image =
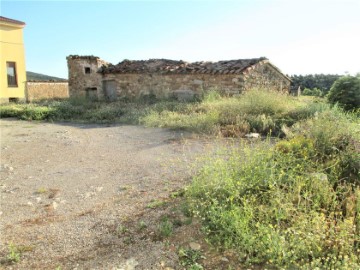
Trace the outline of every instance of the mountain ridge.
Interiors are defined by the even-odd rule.
[[[68,80],[66,79],[53,76],[51,76],[39,73],[28,71],[26,71],[27,81],[52,81],[61,82],[65,82]]]

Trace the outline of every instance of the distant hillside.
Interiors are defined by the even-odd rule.
[[[67,79],[60,78],[46,75],[33,72],[27,71],[26,73],[27,77],[27,81],[67,81]]]

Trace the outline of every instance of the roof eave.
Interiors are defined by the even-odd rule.
[[[23,28],[26,24],[27,23],[17,20],[16,20],[9,18],[1,16],[0,17],[0,25],[2,25],[18,28]]]

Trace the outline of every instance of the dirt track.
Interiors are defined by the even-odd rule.
[[[163,269],[170,267],[177,269],[177,260],[176,251],[167,242],[156,240],[156,221],[162,215],[161,210],[147,207],[154,201],[167,201],[171,192],[184,186],[189,180],[189,167],[197,154],[205,153],[208,146],[206,140],[193,139],[178,132],[140,127],[115,125],[111,126],[97,125],[40,123],[1,119],[1,169],[0,174],[1,216],[1,243],[0,254],[3,258],[1,267],[12,269],[54,269],[59,266],[63,269],[132,269],[136,265],[136,269]],[[10,243],[20,248],[22,254],[20,261],[14,264],[6,263]],[[146,224],[146,230],[131,236],[122,224],[134,224],[140,220]]]

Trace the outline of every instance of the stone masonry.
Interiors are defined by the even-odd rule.
[[[41,81],[37,82],[31,81],[26,82],[26,84],[25,93],[26,91],[26,100],[27,102],[31,102],[46,99],[61,99],[68,98],[69,96],[68,82],[45,82]]]
[[[288,93],[291,80],[265,58],[232,60],[215,62],[196,62],[192,63],[163,59],[153,59],[145,61],[135,61],[125,60],[116,65],[109,64],[95,56],[67,56],[69,71],[69,86],[70,96],[84,96],[103,99],[115,100],[119,98],[125,98],[134,99],[150,95],[161,98],[188,96],[193,97],[211,89],[215,89],[224,95],[237,95],[254,88],[279,91]]]
[[[94,56],[67,56],[69,76],[68,78],[69,88],[69,93],[70,97],[79,96],[86,96],[92,98],[99,98],[103,97],[102,84],[102,75],[98,71],[100,67],[107,64],[106,62]]]

